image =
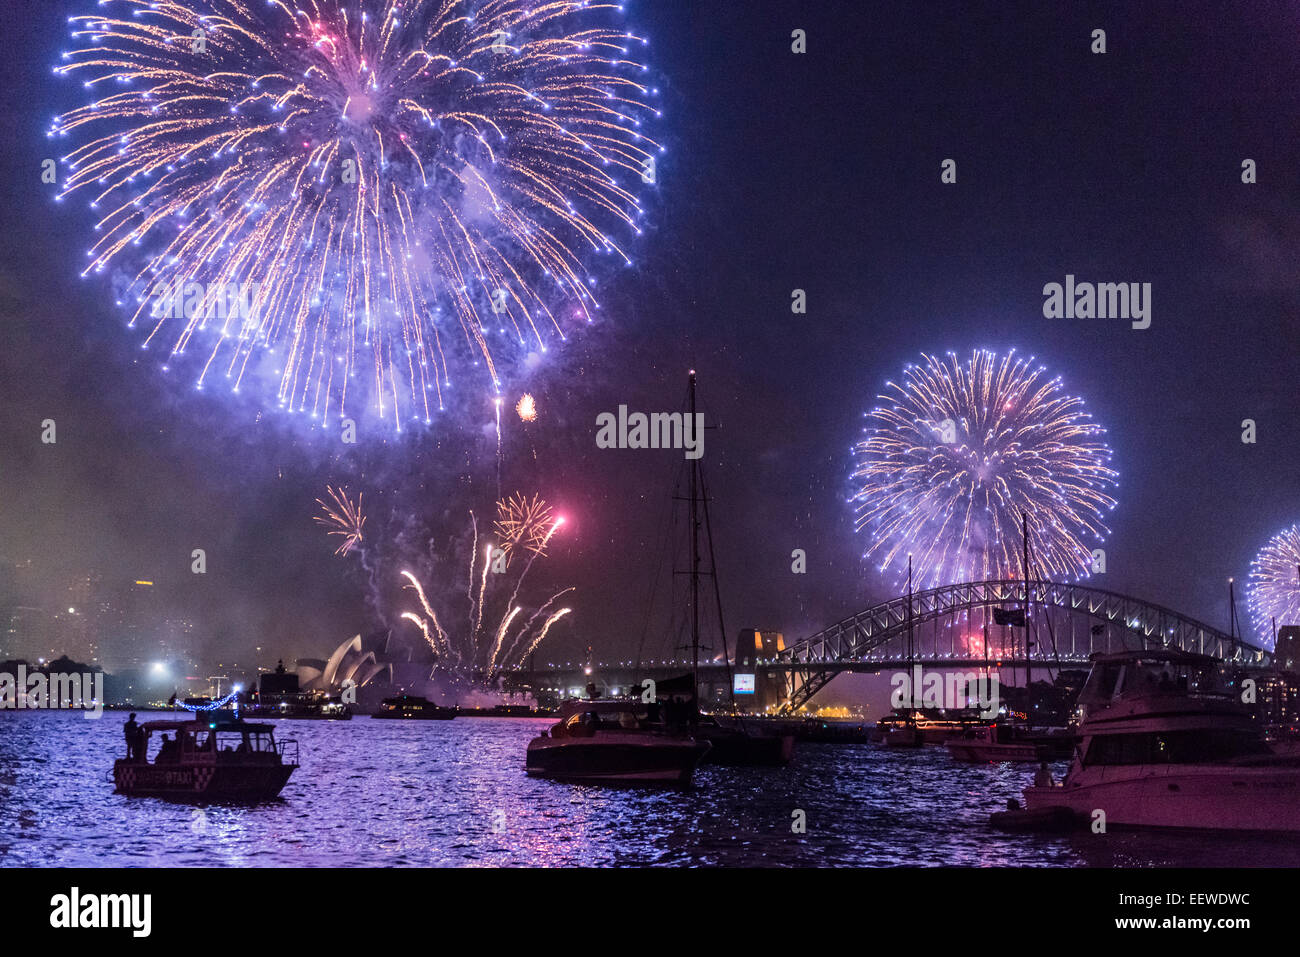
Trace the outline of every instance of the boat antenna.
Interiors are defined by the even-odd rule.
[[[720,591],[709,507],[709,496],[703,472],[702,460],[697,460],[696,465],[700,470],[700,480],[706,537],[708,545],[709,562],[720,631],[722,636],[723,658],[726,671],[728,691],[732,714],[736,715],[734,683]]]
[[[912,554],[908,553],[908,585],[906,610],[907,620],[907,667],[909,678],[909,684],[913,684],[912,674],[914,666],[914,643],[912,598],[913,584],[913,573]],[[916,688],[912,685],[909,703],[909,710],[914,712],[916,705]],[[910,718],[914,721],[914,713]]]
[[[1230,642],[1231,656],[1235,659],[1237,648],[1237,625],[1238,627],[1235,599],[1234,579],[1230,577],[1228,582],[1229,586],[1230,612]]]

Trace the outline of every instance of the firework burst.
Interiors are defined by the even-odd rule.
[[[532,422],[536,420],[538,413],[535,400],[531,394],[525,393],[518,401],[515,407],[517,414],[522,421],[527,422]]]
[[[316,500],[323,513],[315,518],[316,522],[330,529],[328,535],[339,536],[342,540],[335,552],[336,555],[345,555],[355,547],[359,547],[363,540],[363,531],[366,518],[362,512],[361,493],[357,495],[355,502],[348,500],[346,489],[327,486],[326,491],[329,502],[320,499]]]
[[[1277,533],[1260,551],[1252,563],[1246,587],[1248,608],[1258,637],[1271,645],[1273,637],[1273,620],[1281,627],[1287,625],[1300,625],[1300,525],[1293,525]]]
[[[902,384],[890,382],[879,406],[867,414],[866,437],[855,445],[856,527],[871,536],[867,554],[895,578],[912,553],[918,582],[930,586],[965,581],[1021,577],[1021,516],[1028,514],[1033,573],[1047,577],[1078,578],[1090,573],[1093,547],[1109,534],[1102,516],[1116,505],[1110,494],[1117,480],[1102,428],[1092,420],[1081,399],[1064,393],[1060,382],[1031,360],[980,350],[963,361],[950,352],[945,360],[926,355],[922,364],[907,366]]]
[[[621,27],[621,6],[592,0],[309,0],[302,4],[281,0],[101,0],[99,12],[70,18],[74,45],[54,72],[76,77],[98,98],[55,119],[48,135],[82,140],[65,157],[64,195],[85,194],[100,215],[85,274],[111,267],[148,347],[189,359],[200,389],[217,383],[322,422],[364,407],[400,428],[444,409],[455,378],[496,396],[512,363],[546,348],[597,311],[594,268],[600,258],[631,264],[619,237],[641,232],[639,191],[654,180],[654,162],[663,149],[643,130],[659,115],[635,52],[646,43]]]
[[[563,523],[563,518],[552,518],[551,506],[538,496],[530,498],[517,494],[497,503],[497,517],[494,528],[507,561],[511,560],[518,549],[539,556],[544,554],[551,538]]]

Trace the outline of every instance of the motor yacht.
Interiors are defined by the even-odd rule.
[[[1063,807],[1085,821],[1104,811],[1106,826],[1187,828],[1300,832],[1300,757],[1275,753],[1265,741],[1252,716],[1226,688],[1216,659],[1170,649],[1095,655],[1093,669],[1079,699],[1081,743],[1062,783],[1028,788],[1024,793],[1028,813]]]
[[[574,782],[616,784],[688,784],[695,768],[710,749],[710,744],[691,735],[685,726],[675,727],[659,720],[658,709],[635,700],[574,700],[566,701],[559,710],[560,721],[528,742],[525,771],[530,775]]]

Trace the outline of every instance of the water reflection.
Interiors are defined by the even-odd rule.
[[[300,740],[303,763],[276,802],[252,807],[192,806],[114,795],[106,773],[121,749],[123,715],[108,712],[102,721],[85,721],[79,714],[0,712],[0,866],[402,866],[580,866],[661,864],[695,866],[1300,866],[1300,848],[1274,838],[1152,833],[1006,835],[987,828],[987,815],[1018,795],[1032,773],[1027,767],[957,765],[940,749],[888,751],[870,746],[800,745],[794,763],[780,770],[703,767],[690,790],[627,790],[563,784],[528,778],[523,772],[525,743],[545,721],[465,718],[450,722],[278,722],[277,735]],[[806,815],[806,834],[791,833],[796,810]]]

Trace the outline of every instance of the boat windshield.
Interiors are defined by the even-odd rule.
[[[209,733],[202,743],[203,748],[224,754],[231,753],[241,754],[274,752],[275,749],[271,733],[256,733],[218,730]],[[201,732],[195,736],[197,745],[202,736]]]
[[[1183,660],[1154,655],[1149,658],[1135,655],[1124,659],[1096,662],[1078,699],[1081,705],[1100,705],[1123,698],[1156,694],[1224,694],[1226,690],[1218,669],[1212,660],[1199,658]]]
[[[585,729],[622,730],[636,730],[639,726],[639,721],[635,712],[628,710],[611,711],[606,709],[599,712],[593,710],[580,712],[570,715],[561,725],[567,731]]]
[[[1238,758],[1270,754],[1270,750],[1252,729],[1207,728],[1198,729],[1122,734],[1098,735],[1092,739],[1083,760],[1084,765],[1202,764],[1222,763]]]

